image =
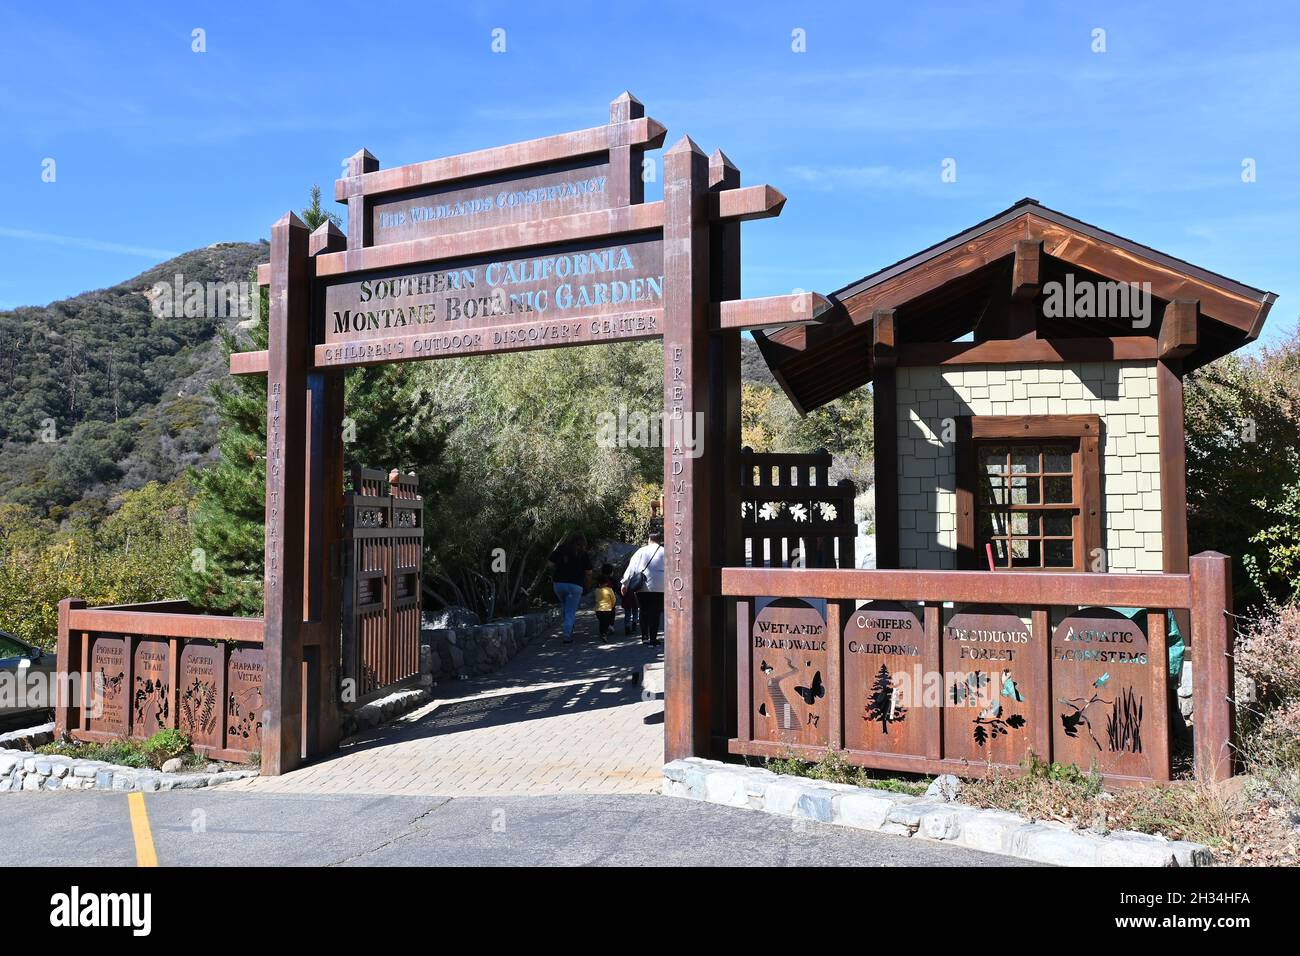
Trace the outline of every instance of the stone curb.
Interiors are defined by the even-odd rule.
[[[133,768],[92,760],[6,749],[0,749],[0,792],[15,791],[97,790],[154,792],[181,789],[203,788],[258,775],[257,769],[235,770],[187,774],[167,773],[145,768]]]
[[[924,797],[823,782],[700,758],[688,758],[667,763],[663,769],[663,791],[666,795],[908,837],[941,842],[1030,861],[1061,866],[1109,866],[1184,867],[1213,865],[1213,855],[1207,847],[1186,841],[1171,841],[1162,837],[1120,830],[1104,835],[1052,822],[1033,822],[1015,814]]]
[[[55,725],[52,721],[41,725],[0,734],[0,749],[9,749],[29,751],[53,741]]]

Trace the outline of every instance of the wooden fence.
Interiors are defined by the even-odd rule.
[[[62,678],[56,696],[56,733],[89,742],[109,742],[125,738],[144,739],[163,729],[177,728],[188,734],[195,751],[214,758],[245,762],[261,748],[264,619],[207,615],[180,601],[88,608],[82,600],[64,599],[59,607],[58,671]]]
[[[358,704],[418,674],[422,607],[421,573],[423,550],[423,505],[415,475],[399,476],[391,483],[386,472],[358,467],[352,469],[350,490],[344,496],[344,526],[343,537],[345,570],[341,675],[344,682],[344,701]]]
[[[1230,561],[1223,554],[1205,553],[1191,558],[1190,573],[1139,574],[722,568],[721,593],[737,600],[737,736],[728,744],[732,753],[769,757],[791,755],[814,759],[833,748],[858,765],[897,771],[968,774],[985,766],[1017,767],[1029,751],[1044,759],[1097,768],[1114,784],[1162,782],[1170,780],[1170,706],[1166,622],[1169,609],[1190,609],[1195,705],[1194,747],[1197,770],[1215,780],[1230,777],[1233,719]]]
[[[742,527],[747,563],[756,567],[786,567],[799,564],[808,568],[855,568],[856,523],[854,517],[855,483],[845,478],[833,486],[828,479],[832,456],[825,450],[809,454],[758,453],[747,447],[741,450],[741,489]]]

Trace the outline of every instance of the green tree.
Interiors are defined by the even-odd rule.
[[[242,615],[257,615],[263,612],[265,499],[266,376],[248,375],[218,380],[210,389],[219,416],[218,461],[206,468],[189,472],[197,493],[192,520],[194,554],[191,566],[182,573],[182,583],[187,599],[198,606]],[[268,337],[269,299],[264,289],[259,298],[258,316],[241,337],[226,331],[221,332],[222,352],[228,366],[230,352],[267,349]],[[321,187],[312,185],[309,204],[300,211],[306,226],[314,230],[327,220],[338,224],[338,217],[321,209]],[[249,279],[256,284],[255,269]]]

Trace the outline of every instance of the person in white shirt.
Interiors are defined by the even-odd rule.
[[[664,604],[664,553],[662,532],[655,531],[649,535],[648,542],[634,553],[622,577],[621,582],[624,593],[636,593],[640,614],[640,626],[643,644],[658,645],[658,637]]]

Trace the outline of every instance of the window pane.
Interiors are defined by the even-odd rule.
[[[1043,534],[1050,536],[1071,536],[1073,529],[1072,512],[1049,511],[1044,513],[1043,520]]]
[[[1025,512],[1012,512],[1011,517],[1011,533],[1015,535],[1038,535],[1038,516]]]
[[[1011,504],[1037,504],[1039,500],[1039,478],[1011,478]]]
[[[1045,565],[1051,567],[1073,567],[1074,563],[1073,556],[1073,542],[1068,540],[1049,540],[1044,542]]]
[[[1006,504],[1006,487],[1002,478],[987,478],[979,483],[979,502],[986,504]]]
[[[1012,567],[1041,567],[1039,541],[1017,540],[1011,540]]]
[[[1039,467],[1038,446],[1013,446],[1011,454],[1011,470],[1013,474],[1038,473]]]
[[[1071,473],[1072,463],[1071,449],[1067,446],[1045,446],[1043,450],[1044,466],[1044,472],[1053,473]]]
[[[1072,499],[1072,479],[1068,477],[1049,477],[1044,480],[1044,495],[1046,503],[1070,503]]]
[[[987,474],[1000,474],[1006,471],[1007,448],[1003,446],[992,446],[982,450],[980,454],[980,469]]]
[[[994,558],[995,566],[1004,567],[1008,566],[1006,540],[995,540],[991,542]]]

